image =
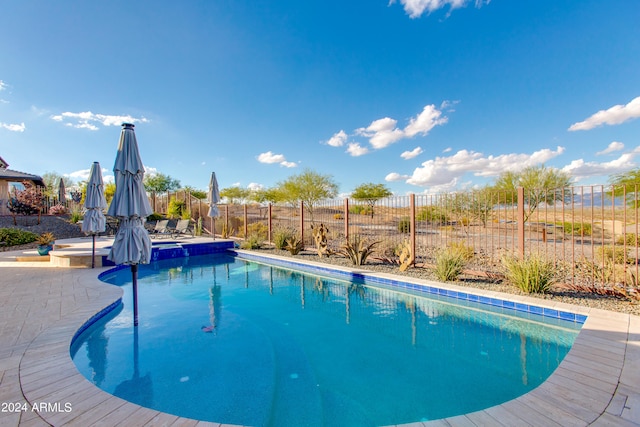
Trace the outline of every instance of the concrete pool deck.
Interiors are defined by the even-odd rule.
[[[110,267],[92,269],[87,268],[54,267],[45,262],[16,262],[16,258],[25,252],[0,252],[0,405],[0,426],[199,426],[225,426],[221,424],[187,419],[141,407],[111,395],[97,388],[78,372],[70,357],[70,343],[77,330],[89,319],[104,308],[120,298],[123,290],[99,281],[96,276]],[[529,298],[465,288],[466,292],[589,315],[570,352],[550,378],[535,390],[512,401],[477,412],[436,421],[411,423],[410,426],[587,426],[640,426],[640,317]],[[67,241],[72,245],[91,247],[91,239],[86,238]],[[97,243],[99,247],[110,245],[111,239],[100,238]],[[437,287],[460,290],[457,286],[437,283]],[[190,243],[212,239],[184,239]],[[406,279],[415,283],[428,282]]]

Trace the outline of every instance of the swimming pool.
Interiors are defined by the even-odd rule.
[[[536,387],[550,375],[569,350],[581,324],[467,301],[454,300],[442,295],[426,296],[411,289],[398,290],[383,285],[374,287],[365,281],[348,282],[250,262],[226,254],[165,260],[140,268],[139,291],[140,327],[133,329],[129,288],[124,291],[123,304],[90,327],[74,341],[71,354],[80,372],[101,388],[135,403],[185,417],[233,424],[256,425],[388,425],[445,417],[474,411],[508,401]],[[128,269],[111,272],[102,280],[121,285],[131,279]]]

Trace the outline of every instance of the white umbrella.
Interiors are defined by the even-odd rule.
[[[123,123],[118,150],[113,170],[115,178],[116,190],[106,215],[119,218],[119,225],[108,258],[116,264],[126,264],[131,266],[133,288],[134,326],[138,325],[137,306],[137,276],[138,264],[144,264],[149,263],[151,256],[151,240],[144,226],[145,218],[153,213],[143,184],[144,172],[144,167],[140,157],[133,124]]]
[[[82,230],[84,233],[91,234],[93,239],[92,254],[92,268],[95,268],[95,238],[97,233],[104,232],[106,228],[106,220],[103,211],[107,206],[106,200],[104,194],[104,185],[100,166],[98,162],[94,162],[91,168],[86,193],[84,205],[85,211],[82,223]]]
[[[217,205],[220,201],[220,197],[217,179],[215,173],[216,172],[212,172],[209,185],[208,200],[209,198],[209,210],[207,215],[211,218],[211,223],[212,234],[215,239],[215,235],[214,218],[219,216],[219,211]]]
[[[66,190],[64,181],[62,177],[61,177],[59,181],[58,192],[58,202],[63,205],[65,205],[66,199]]]

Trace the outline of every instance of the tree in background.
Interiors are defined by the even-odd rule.
[[[180,188],[180,181],[172,178],[168,175],[160,173],[151,174],[145,175],[143,183],[146,191],[152,193],[153,197],[153,208],[154,212],[157,210],[155,205],[157,193],[162,193],[170,191],[174,191]]]
[[[227,199],[228,204],[244,204],[250,195],[250,190],[236,186],[225,188],[220,190],[220,197]]]
[[[636,208],[640,207],[640,202],[636,196],[640,186],[640,169],[635,169],[623,173],[612,175],[609,179],[609,183],[613,186],[612,190],[607,193],[616,197],[627,196],[627,204],[632,207]]]
[[[113,198],[115,194],[116,189],[116,185],[115,182],[104,183],[104,192],[105,198],[108,204],[110,204],[110,203]]]
[[[208,196],[207,191],[195,189],[195,188],[190,186],[186,186],[182,188],[183,190],[189,192],[190,195],[199,200],[203,200],[207,198]]]
[[[19,215],[28,216],[38,214],[38,224],[40,224],[40,216],[44,203],[44,197],[40,188],[37,187],[32,183],[28,181],[23,181],[24,190],[20,190],[14,189],[9,199],[7,206],[10,212],[12,213],[14,225],[17,225],[16,216]]]
[[[293,176],[278,184],[278,188],[283,200],[292,205],[297,206],[297,201],[302,201],[306,210],[309,212],[311,221],[313,222],[313,210],[318,201],[333,198],[337,196],[339,186],[336,184],[331,175],[323,175],[310,169],[306,169],[301,173]]]
[[[42,192],[45,197],[52,198],[56,197],[57,199],[60,179],[62,179],[67,189],[75,184],[70,178],[64,177],[60,174],[56,172],[47,172],[41,176],[46,187]]]
[[[351,195],[353,199],[366,202],[370,209],[372,219],[374,215],[374,207],[378,200],[392,195],[392,193],[384,184],[364,183],[355,188]]]
[[[567,189],[571,184],[571,175],[567,173],[554,168],[548,168],[543,165],[539,166],[530,166],[518,172],[506,172],[500,175],[496,180],[491,189],[499,193],[498,199],[498,203],[513,204],[517,203],[517,188],[522,186],[525,190],[525,222],[530,217],[540,204],[545,203],[552,206],[556,202],[566,203],[571,194]]]

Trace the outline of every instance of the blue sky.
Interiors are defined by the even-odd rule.
[[[77,180],[86,179],[91,163],[98,160],[109,180],[123,120],[135,123],[141,157],[149,173],[162,172],[189,186],[205,189],[214,170],[221,186],[268,187],[308,168],[333,177],[345,195],[364,182],[385,183],[396,195],[466,189],[492,182],[499,173],[541,163],[570,172],[578,185],[605,184],[611,175],[640,167],[640,3],[636,0],[521,0],[324,0],[249,0],[54,2],[48,0],[0,1],[0,155],[13,169],[36,174],[55,172]]]

